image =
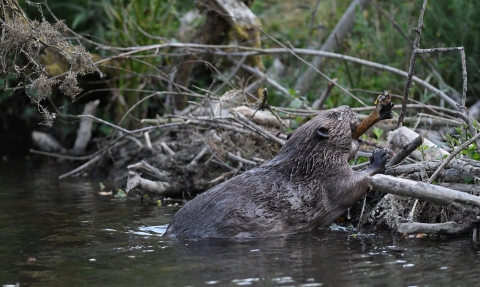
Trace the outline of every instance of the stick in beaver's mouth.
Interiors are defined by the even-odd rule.
[[[376,123],[381,120],[390,119],[393,117],[392,111],[391,110],[394,105],[391,101],[391,96],[388,91],[384,91],[381,95],[378,96],[375,102],[376,106],[375,107],[368,117],[363,120],[356,128],[353,133],[352,138],[357,139]]]

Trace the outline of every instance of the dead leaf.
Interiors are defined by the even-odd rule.
[[[416,236],[416,238],[420,239],[421,238],[426,238],[427,236],[427,234],[423,233],[418,233]]]
[[[103,191],[98,192],[99,195],[105,196],[112,195],[112,191],[107,191],[109,192]]]

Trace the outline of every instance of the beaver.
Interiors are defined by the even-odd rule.
[[[358,142],[352,138],[352,133],[358,124],[355,114],[349,106],[343,106],[334,109],[323,111],[297,129],[290,137],[274,158],[266,164],[248,171],[214,187],[185,204],[174,216],[166,231],[165,236],[181,238],[246,238],[283,236],[307,231],[329,225],[367,192],[366,176],[384,172],[388,153],[381,149],[373,152],[368,169],[360,172],[354,172],[348,162],[358,149]]]

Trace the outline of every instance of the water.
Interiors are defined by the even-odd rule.
[[[383,233],[353,237],[351,233],[325,230],[284,238],[249,240],[215,240],[181,241],[160,237],[177,208],[149,206],[138,203],[115,200],[110,196],[99,196],[97,183],[88,184],[88,179],[70,179],[58,181],[57,176],[66,171],[65,167],[55,163],[39,165],[28,162],[0,162],[0,285],[18,283],[22,286],[266,286],[480,286],[478,275],[480,268],[480,247],[465,238],[436,238],[408,240],[392,233]]]

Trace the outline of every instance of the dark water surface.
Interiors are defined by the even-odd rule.
[[[65,167],[54,163],[40,165],[27,162],[0,162],[0,285],[20,283],[20,286],[174,286],[239,286],[243,285],[260,286],[480,286],[480,247],[465,238],[406,240],[394,234],[379,234],[354,238],[350,233],[326,230],[285,238],[239,241],[224,240],[176,241],[161,237],[176,208],[148,206],[139,203],[114,200],[111,196],[98,196],[98,184],[84,185],[89,179],[78,179],[56,180],[57,176],[65,171]]]

